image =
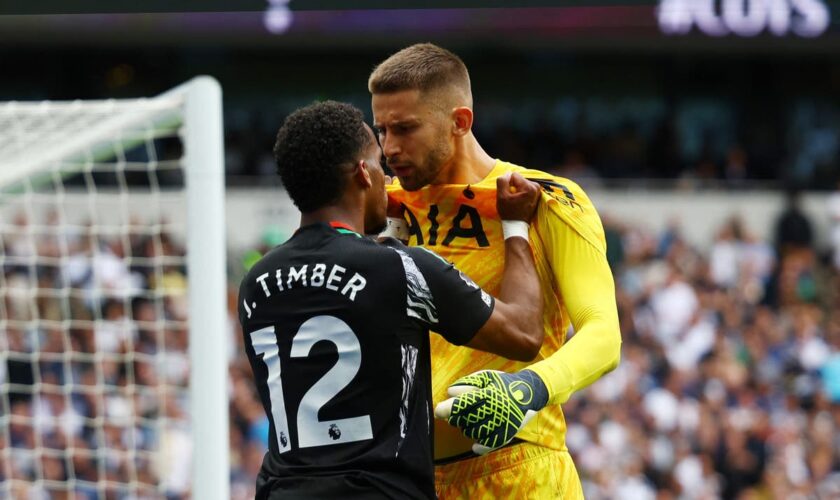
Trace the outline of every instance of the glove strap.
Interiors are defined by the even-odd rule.
[[[531,398],[521,401],[516,401],[520,404],[536,410],[540,410],[548,403],[549,397],[547,386],[538,374],[531,370],[525,369],[515,374],[525,381],[530,387],[532,391]]]

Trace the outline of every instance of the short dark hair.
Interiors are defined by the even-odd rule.
[[[312,104],[295,111],[287,117],[278,132],[274,150],[277,171],[294,204],[303,212],[311,212],[336,201],[345,190],[345,172],[343,166],[353,163],[362,151],[371,144],[372,140],[365,130],[363,113],[353,105],[332,101],[325,101]]]

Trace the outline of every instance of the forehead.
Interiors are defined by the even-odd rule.
[[[417,90],[405,90],[396,92],[377,94],[373,94],[372,99],[372,106],[375,124],[380,125],[396,122],[417,119],[427,115],[431,112],[432,108],[427,99],[422,99],[421,91]]]

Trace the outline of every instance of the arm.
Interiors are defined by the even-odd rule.
[[[502,220],[505,239],[505,262],[499,296],[491,316],[467,345],[472,348],[490,352],[518,361],[530,361],[538,354],[543,342],[544,333],[542,323],[543,304],[539,281],[528,237],[528,224],[533,217],[540,198],[540,187],[535,183],[528,181],[518,174],[497,177],[497,209]]]
[[[546,242],[553,259],[552,266],[556,269],[572,269],[576,272],[560,273],[557,279],[562,296],[576,333],[570,340],[551,356],[529,367],[545,382],[550,397],[547,404],[560,404],[568,400],[572,393],[589,385],[616,367],[619,363],[621,340],[613,277],[604,253],[582,238],[569,226],[558,220],[548,228]]]
[[[558,404],[566,401],[573,392],[590,384],[618,365],[621,342],[613,280],[604,251],[578,233],[553,211],[563,208],[544,204],[540,207],[540,235],[552,264],[558,286],[576,331],[575,336],[551,356],[515,374],[481,371],[455,381],[448,392],[452,398],[439,404],[435,411],[436,415],[461,428],[466,436],[479,441],[473,448],[476,453],[483,454],[507,443],[527,424],[528,420],[547,404]],[[476,425],[474,417],[483,407],[485,412],[504,413],[506,418],[493,419],[502,423],[490,426],[484,417]],[[526,389],[526,398],[508,389],[515,382]]]
[[[475,349],[491,352],[518,361],[530,361],[538,354],[543,342],[544,332],[542,324],[543,303],[533,256],[528,241],[520,237],[511,237],[505,240],[505,262],[500,292],[493,312],[487,321],[466,345]]]

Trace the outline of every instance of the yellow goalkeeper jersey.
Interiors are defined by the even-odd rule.
[[[550,403],[517,436],[523,440],[564,451],[566,424],[560,405],[576,390],[588,385],[616,366],[619,358],[620,337],[613,279],[606,258],[606,244],[599,216],[586,194],[572,181],[497,160],[493,169],[481,182],[470,185],[431,185],[416,191],[405,191],[396,183],[387,187],[389,196],[403,203],[411,234],[409,244],[424,246],[450,261],[488,292],[498,296],[504,263],[504,241],[496,204],[496,178],[512,170],[543,185],[542,200],[530,229],[530,238],[544,299],[545,340],[537,359],[530,363],[515,362],[492,354],[450,344],[437,334],[431,337],[433,397],[435,403],[447,399],[446,388],[458,378],[478,370],[490,369],[514,372],[528,367],[538,373],[549,387]],[[435,459],[446,459],[469,451],[473,442],[462,436],[458,429],[438,419],[435,423]],[[570,323],[577,333],[566,343]]]

